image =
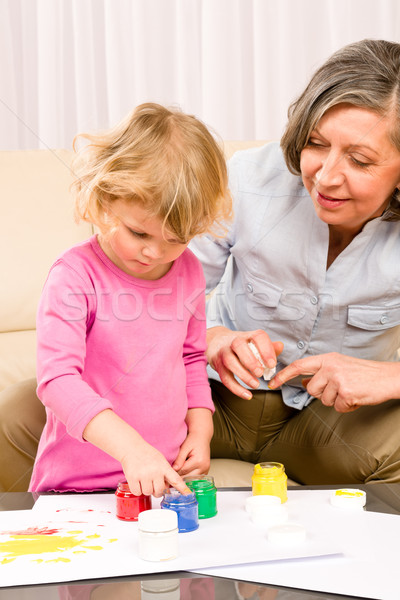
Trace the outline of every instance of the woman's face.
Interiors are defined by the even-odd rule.
[[[328,110],[320,120],[317,126],[312,132],[306,146],[302,151],[300,164],[303,182],[311,197],[318,217],[323,221],[337,229],[358,233],[366,222],[382,214],[389,202],[395,188],[400,185],[400,153],[389,140],[389,130],[393,124],[391,118],[380,116],[374,111],[347,104],[340,104]]]

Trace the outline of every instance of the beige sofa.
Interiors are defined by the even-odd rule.
[[[51,264],[60,252],[74,244],[89,237],[94,232],[88,223],[74,224],[72,200],[69,188],[73,178],[70,168],[72,152],[65,150],[35,150],[28,151],[0,152],[0,182],[2,213],[0,243],[0,277],[2,289],[0,307],[0,391],[16,383],[35,376],[36,333],[35,328],[35,314],[42,287]],[[217,459],[212,461],[211,471],[219,487],[250,486],[253,464],[233,460]],[[237,149],[263,144],[261,142],[226,142],[225,149],[228,158]]]

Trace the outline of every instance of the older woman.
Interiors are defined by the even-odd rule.
[[[214,290],[208,304],[208,358],[215,409],[212,455],[256,462],[271,460],[283,462],[290,477],[304,484],[400,481],[400,365],[397,352],[400,341],[400,44],[383,41],[366,40],[347,46],[332,56],[316,73],[299,99],[290,107],[288,125],[280,144],[272,143],[258,149],[237,153],[230,162],[230,186],[235,202],[235,218],[225,239],[199,238],[190,246],[202,261],[209,289]],[[9,391],[0,408],[0,472],[6,489],[20,489],[28,477],[45,413],[35,396],[33,381]],[[261,377],[265,367],[277,367],[277,375],[268,383]],[[253,341],[263,363],[258,360],[248,345]],[[14,406],[14,419],[7,409]]]
[[[203,264],[209,289],[215,288],[208,305],[208,360],[216,410],[212,456],[238,458],[255,462],[273,460],[283,462],[290,477],[307,484],[400,481],[400,368],[397,351],[400,339],[400,44],[383,41],[366,40],[347,46],[333,55],[315,74],[306,89],[289,110],[289,121],[280,145],[274,143],[235,155],[230,163],[230,185],[234,200],[235,219],[225,239],[198,238],[191,246]],[[253,341],[265,366],[277,368],[277,373],[269,383],[259,378],[264,369],[247,342]]]

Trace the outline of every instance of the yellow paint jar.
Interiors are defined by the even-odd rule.
[[[287,502],[287,477],[284,466],[283,464],[275,462],[264,462],[255,465],[252,480],[252,489],[253,495],[268,495],[277,496],[280,498],[282,503]]]

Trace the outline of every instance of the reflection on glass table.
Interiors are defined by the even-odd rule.
[[[0,589],[0,600],[330,600],[348,600],[355,597],[323,594],[301,590],[297,591],[265,585],[250,583],[215,577],[204,577],[186,574],[179,579],[175,573],[172,577],[163,579],[159,578],[155,579],[131,580],[122,577],[120,581],[91,583],[87,584],[80,583],[63,585],[29,586],[18,588],[6,588]]]

